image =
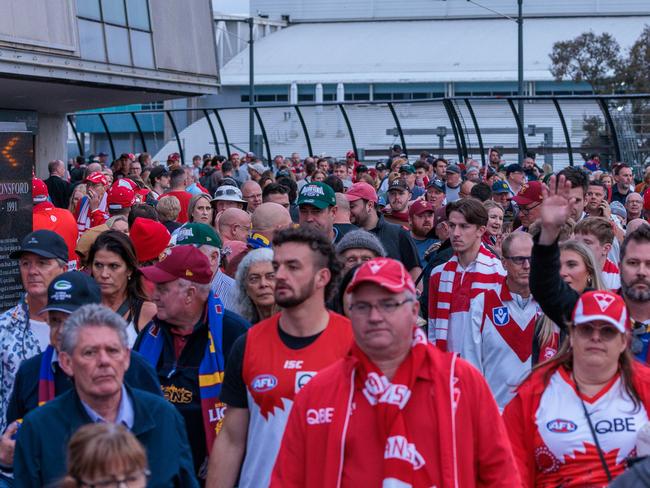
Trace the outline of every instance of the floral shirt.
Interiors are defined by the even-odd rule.
[[[29,315],[24,296],[16,306],[0,314],[0,433],[6,429],[6,411],[16,375],[21,362],[34,356],[41,352],[37,339],[29,325]]]

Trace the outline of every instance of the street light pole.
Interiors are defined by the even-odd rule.
[[[524,71],[523,67],[524,63],[523,54],[523,16],[522,12],[523,8],[523,0],[518,0],[518,16],[517,20],[518,26],[518,95],[521,97],[524,95]],[[518,115],[522,125],[524,125],[524,100],[521,98],[518,101]],[[521,143],[519,145],[519,163],[521,164],[524,158],[523,147]]]
[[[254,18],[250,17],[248,20],[249,28],[249,101],[249,152],[253,152],[254,142],[254,108],[253,110],[255,93],[254,84]]]

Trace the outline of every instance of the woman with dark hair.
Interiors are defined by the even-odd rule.
[[[583,293],[576,303],[568,329],[568,339],[555,357],[537,367],[519,387],[516,395],[505,408],[504,415],[517,465],[524,487],[604,487],[624,470],[626,458],[634,454],[639,430],[647,423],[650,409],[650,369],[633,359],[628,347],[631,324],[623,297],[604,290]]]
[[[100,287],[102,298],[102,304],[119,314],[128,322],[129,326],[127,330],[130,346],[134,343],[138,333],[155,315],[157,311],[155,304],[149,301],[144,288],[144,279],[138,268],[138,262],[133,244],[127,236],[120,232],[110,230],[99,235],[90,249],[88,256],[88,261],[91,273]]]

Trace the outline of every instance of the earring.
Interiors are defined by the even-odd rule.
[[[592,277],[591,274],[588,278],[587,282],[587,286],[591,287],[592,285]]]

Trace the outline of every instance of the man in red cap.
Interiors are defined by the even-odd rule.
[[[70,269],[76,269],[77,257],[75,250],[78,238],[78,231],[75,219],[71,212],[67,209],[55,207],[48,199],[49,190],[44,182],[37,178],[33,178],[32,182],[33,186],[32,194],[33,198],[33,230],[50,230],[60,235],[65,241],[68,248],[68,265]]]
[[[250,326],[244,319],[224,308],[217,296],[210,292],[210,283],[213,275],[208,258],[194,245],[182,245],[170,248],[157,264],[140,269],[146,278],[155,284],[153,300],[157,307],[157,314],[140,334],[134,346],[157,371],[164,395],[179,411],[184,418],[194,461],[195,472],[199,478],[204,478],[210,449],[221,426],[225,405],[219,401],[225,363],[234,342]]]
[[[544,184],[539,181],[532,181],[523,185],[519,193],[511,199],[518,205],[519,211],[518,215],[522,225],[518,230],[527,231],[531,224],[537,220],[541,214],[541,206],[543,199],[542,189]]]
[[[110,216],[121,215],[128,216],[131,208],[136,200],[135,193],[128,185],[117,183],[123,181],[123,179],[121,179],[112,186],[107,193],[107,208]]]
[[[81,233],[90,228],[103,224],[109,217],[107,213],[107,195],[106,188],[108,185],[108,181],[105,175],[98,171],[89,174],[84,181],[87,186],[87,195],[81,198],[78,204],[76,213],[78,230]]]
[[[378,199],[375,189],[366,182],[357,182],[351,186],[345,195],[350,203],[350,214],[352,223],[376,235],[386,250],[387,256],[402,262],[406,267],[413,279],[417,279],[421,271],[417,250],[407,230],[399,225],[390,223],[385,220],[384,216],[377,212],[376,208]]]
[[[389,258],[374,258],[360,267],[346,291],[351,294],[349,310],[355,342],[348,354],[312,379],[296,398],[287,425],[271,480],[271,487],[338,486],[343,479],[348,486],[449,486],[520,487],[521,483],[517,471],[512,469],[513,455],[504,425],[489,389],[479,372],[455,355],[443,352],[428,344],[425,334],[416,326],[419,309],[414,283],[402,264]]]
[[[420,265],[423,269],[426,265],[424,258],[425,253],[429,247],[439,241],[435,238],[434,229],[434,215],[435,209],[432,203],[424,200],[416,200],[409,208],[408,212],[409,220],[410,234],[416,247],[420,261]]]

